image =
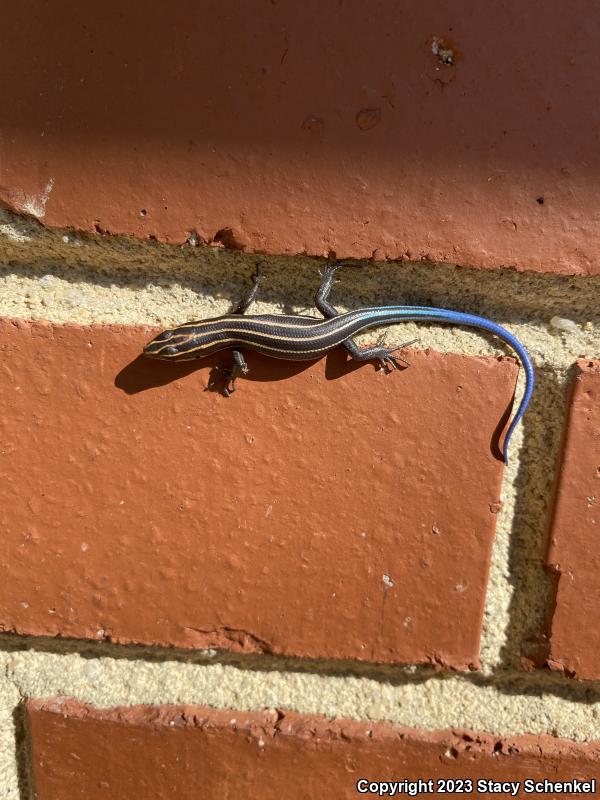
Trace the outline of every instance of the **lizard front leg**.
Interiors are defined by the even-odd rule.
[[[239,350],[232,350],[234,363],[226,376],[226,382],[222,392],[225,397],[229,397],[235,390],[235,381],[240,375],[248,373],[248,367],[243,355]]]
[[[225,380],[221,393],[228,398],[235,390],[235,381],[240,375],[248,373],[248,366],[242,353],[238,350],[233,350],[233,366],[226,371],[224,376]],[[243,315],[255,300],[263,277],[259,266],[257,263],[255,273],[252,278],[253,280],[253,285],[249,291],[232,312],[234,314]],[[210,389],[215,385],[216,381],[209,385]]]
[[[257,263],[255,273],[252,277],[253,285],[247,295],[243,298],[235,309],[230,313],[239,314],[245,314],[251,304],[255,301],[263,276],[259,266]]]

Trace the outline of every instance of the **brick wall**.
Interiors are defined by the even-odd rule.
[[[598,57],[588,1],[573,2],[567,21],[561,5],[500,3],[405,7],[383,0],[367,13],[361,4],[334,5],[181,3],[174,11],[159,3],[130,4],[89,20],[82,6],[64,0],[47,10],[25,2],[7,12],[1,95],[8,122],[0,140],[0,561],[0,798],[359,797],[397,792],[555,796],[586,790],[560,781],[600,781],[598,527],[600,523],[600,284],[596,181],[598,110],[590,100]],[[349,361],[341,349],[316,362],[290,364],[249,353],[250,372],[230,399],[207,390],[228,356],[176,365],[143,359],[141,348],[157,331],[182,321],[225,313],[245,292],[258,263],[265,277],[255,310],[311,314],[325,256],[352,259],[362,268],[342,271],[333,291],[338,308],[400,303],[442,306],[484,315],[515,332],[535,360],[537,388],[506,467],[499,457],[498,440],[524,380],[512,353],[493,337],[448,326],[407,324],[387,330],[388,342],[419,340],[403,353],[411,366],[389,375]]]

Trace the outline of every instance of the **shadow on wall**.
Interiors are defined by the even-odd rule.
[[[187,362],[171,363],[139,356],[123,368],[116,377],[114,383],[117,388],[131,395],[168,384],[181,379],[203,367],[210,367],[208,380],[202,383],[203,390],[220,393],[226,384],[228,372],[232,365],[232,356],[229,350],[205,358]],[[243,384],[247,381],[269,382],[285,380],[304,371],[314,362],[310,361],[288,361],[270,358],[246,351],[245,356],[250,367],[248,373],[238,379],[235,389],[243,391]],[[347,355],[342,347],[338,347],[326,356],[325,376],[327,380],[336,380],[360,368],[380,369],[376,362],[357,362]],[[506,408],[493,433],[489,448],[496,459],[503,460],[500,442],[512,412],[513,402]],[[411,365],[407,361],[407,366],[399,366],[400,372]]]
[[[210,367],[209,380],[202,383],[204,391],[211,391],[221,393],[226,383],[229,371],[233,363],[231,351],[226,350],[207,357],[184,362],[169,362],[145,357],[143,353],[124,367],[115,378],[114,385],[127,394],[131,395],[174,382],[202,368]],[[243,390],[243,383],[249,381],[269,382],[286,380],[306,370],[315,361],[289,361],[265,357],[250,351],[245,351],[245,357],[249,365],[249,373],[237,379],[236,390]],[[337,348],[326,356],[326,366],[325,375],[328,380],[335,380],[362,367],[368,368],[369,364],[351,359],[342,348]],[[377,365],[373,362],[370,367],[377,369]]]
[[[599,172],[600,154],[591,133],[600,123],[600,109],[592,102],[600,59],[587,0],[572,0],[567,20],[561,2],[548,2],[540,9],[497,0],[483,6],[475,0],[442,6],[435,0],[414,3],[383,0],[367,5],[356,0],[334,3],[261,0],[257,3],[181,0],[174,8],[154,0],[144,3],[142,27],[138,1],[128,0],[92,19],[77,0],[58,0],[48,7],[26,0],[7,8],[3,22],[6,35],[0,63],[5,78],[0,89],[2,106],[11,110],[5,125],[18,135],[12,146],[18,149],[20,137],[38,138],[49,154],[74,156],[68,147],[100,146],[105,154],[100,169],[110,175],[119,156],[111,148],[116,141],[132,142],[131,157],[145,158],[145,142],[157,139],[177,147],[181,159],[199,172],[198,152],[214,155],[221,145],[251,146],[263,159],[322,152],[324,164],[333,152],[401,166],[407,175],[411,173],[410,159],[459,172],[482,160],[491,168],[490,183],[506,179],[493,170],[503,163],[519,169],[553,165],[564,158],[566,147],[589,172]],[[548,202],[540,192],[532,198],[532,211]],[[153,209],[142,207],[136,210],[141,220],[152,215]],[[222,228],[219,239],[231,239],[231,230]]]
[[[209,381],[203,386],[205,391],[221,392],[233,362],[231,352],[225,351],[202,359],[176,363],[150,359],[141,355],[124,367],[115,378],[115,386],[130,395],[176,381],[204,367],[210,367]],[[238,379],[238,387],[242,386],[244,381],[276,381],[285,380],[306,370],[314,361],[290,361],[253,357],[246,352],[247,359],[251,365],[248,374]],[[337,353],[328,358],[326,376],[331,380],[353,371],[361,365]]]
[[[418,685],[433,681],[445,681],[456,677],[480,687],[495,687],[503,694],[512,696],[539,697],[550,695],[585,705],[600,703],[600,681],[576,681],[546,669],[531,672],[501,668],[488,675],[477,672],[451,673],[429,666],[379,664],[349,660],[325,660],[265,654],[245,654],[222,651],[202,651],[154,645],[123,644],[57,637],[32,637],[2,632],[0,642],[3,652],[18,653],[30,650],[59,656],[75,654],[83,659],[93,660],[105,658],[151,664],[161,664],[166,661],[187,664],[234,666],[236,669],[259,673],[282,672],[344,678],[362,678],[394,686]],[[18,706],[15,715],[16,724],[20,725],[20,711]]]
[[[54,226],[101,232],[130,232],[144,239],[219,243],[233,249],[257,252],[326,255],[332,250],[342,257],[451,260],[460,263],[588,273],[596,271],[595,240],[586,227],[600,213],[598,195],[600,106],[594,102],[600,58],[588,0],[571,0],[567,19],[560,1],[533,6],[517,2],[464,0],[443,6],[437,0],[324,3],[263,0],[256,3],[182,0],[174,8],[156,0],[145,2],[140,26],[140,4],[128,0],[91,18],[82,3],[60,0],[47,6],[27,0],[7,7],[3,19],[5,44],[0,55],[0,104],[11,112],[3,124],[1,200]]]

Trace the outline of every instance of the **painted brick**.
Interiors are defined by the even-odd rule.
[[[356,787],[361,779],[387,781],[410,780],[473,780],[473,796],[486,796],[476,791],[477,781],[600,780],[600,744],[581,745],[545,736],[519,736],[504,738],[468,731],[421,732],[380,723],[362,723],[345,720],[335,721],[275,711],[247,713],[186,706],[170,707],[141,707],[100,710],[59,699],[45,702],[30,701],[28,707],[33,746],[33,762],[38,800],[118,797],[122,800],[176,797],[182,800],[203,797],[212,800],[234,797],[265,800],[331,797],[338,799],[361,797]],[[575,793],[526,793],[521,790],[517,797],[574,797]],[[488,796],[511,796],[505,792]]]
[[[0,200],[56,226],[127,233],[181,243],[194,230],[200,240],[250,251],[386,259],[428,259],[474,265],[587,274],[600,273],[600,239],[597,235],[600,106],[593,102],[600,63],[592,0],[571,0],[566,17],[561,0],[507,0],[401,3],[391,0],[326,2],[179,0],[176,13],[161,0],[146,0],[142,26],[137,3],[125,2],[91,18],[85,4],[62,0],[47,4],[24,0],[6,5],[3,14],[4,43],[0,55],[0,105],[3,109]]]
[[[0,465],[0,525],[2,529],[0,623],[3,629],[20,633],[324,658],[431,663],[462,669],[476,666],[485,592],[503,466],[492,446],[514,391],[517,368],[513,360],[413,352],[409,369],[388,375],[347,360],[342,348],[317,363],[297,364],[249,355],[250,374],[230,399],[205,390],[211,369],[230,360],[173,365],[139,357],[143,343],[156,332],[132,327],[75,327],[5,320],[0,322],[0,419],[3,456]]]
[[[600,532],[600,361],[580,361],[578,363],[578,373],[574,385],[564,446],[547,562],[556,576],[556,597],[553,617],[549,666],[582,679],[600,679],[600,550],[597,543]]]

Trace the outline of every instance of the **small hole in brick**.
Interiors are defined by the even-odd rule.
[[[536,202],[541,205],[544,204],[545,201],[543,196],[539,196],[536,198]]]
[[[236,238],[236,234],[232,228],[223,228],[216,232],[213,238],[213,242],[223,245],[226,248],[237,250],[244,250],[244,244]]]
[[[141,217],[145,217],[147,214],[147,210],[145,209],[141,209],[139,213]]]

